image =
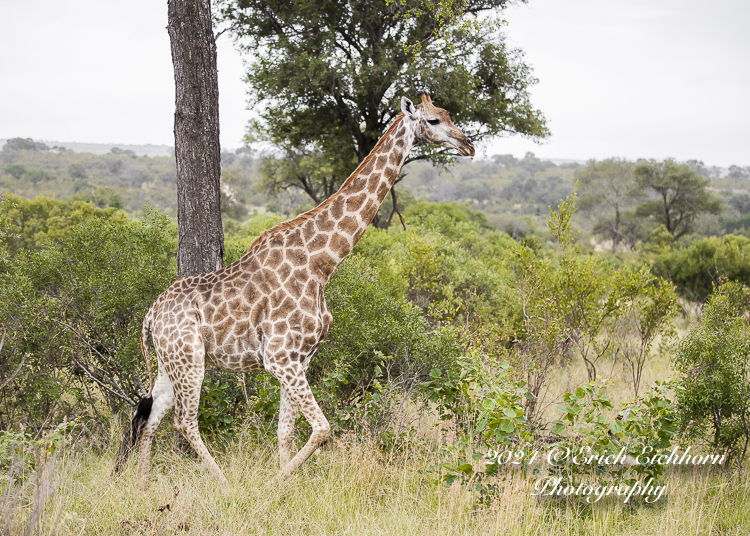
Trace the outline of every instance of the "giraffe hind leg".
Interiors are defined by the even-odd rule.
[[[167,412],[171,409],[174,402],[174,393],[172,384],[169,378],[164,374],[160,372],[154,384],[152,395],[153,400],[150,413],[147,420],[140,433],[140,443],[137,475],[139,484],[144,488],[147,484],[147,478],[149,471],[151,444],[156,431],[161,421]]]
[[[174,386],[176,399],[174,417],[174,425],[176,430],[184,436],[220,485],[226,488],[228,481],[203,442],[199,432],[197,419],[201,387],[204,375],[204,362],[203,355],[193,357],[191,368]],[[202,354],[203,348],[201,344],[195,351]]]
[[[125,466],[133,448],[137,443],[143,429],[147,423],[151,413],[153,402],[153,396],[143,398],[138,402],[135,414],[130,425],[124,431],[122,443],[116,457],[115,474],[121,473]]]

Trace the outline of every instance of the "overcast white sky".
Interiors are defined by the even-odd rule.
[[[619,0],[530,0],[529,4],[511,7],[505,14],[509,44],[524,50],[540,82],[533,90],[533,103],[547,116],[553,136],[541,146],[516,137],[495,141],[485,153],[510,153],[520,156],[530,150],[543,157],[584,159],[610,157],[699,159],[710,165],[750,164],[750,0]],[[172,132],[174,93],[165,1],[147,0],[0,0],[0,138],[29,137],[43,141],[174,145]],[[227,148],[239,147],[250,112],[245,109],[245,89],[242,79],[242,61],[226,34],[218,40],[221,128],[221,144]]]

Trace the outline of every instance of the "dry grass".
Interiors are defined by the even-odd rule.
[[[275,454],[269,447],[232,446],[218,458],[231,484],[227,491],[219,490],[199,461],[176,456],[161,447],[156,451],[149,491],[139,491],[134,480],[134,463],[120,479],[112,478],[113,455],[77,454],[75,464],[59,459],[57,480],[67,482],[45,505],[39,534],[52,534],[53,521],[60,519],[56,534],[73,535],[135,535],[186,534],[201,535],[270,534],[308,535],[541,534],[546,536],[578,534],[629,535],[747,534],[750,530],[750,486],[726,481],[723,474],[692,471],[670,475],[669,496],[654,507],[632,508],[614,500],[591,507],[581,502],[553,503],[531,496],[532,482],[519,474],[507,474],[498,481],[499,492],[490,505],[481,505],[476,494],[454,485],[451,489],[435,483],[434,460],[420,448],[390,458],[371,447],[340,440],[317,455],[286,483],[274,482],[277,464]],[[32,489],[17,506],[15,527],[25,527],[34,508]]]

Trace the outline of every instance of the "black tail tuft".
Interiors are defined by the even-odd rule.
[[[120,473],[127,462],[130,453],[133,447],[137,444],[141,431],[147,422],[151,412],[153,403],[153,395],[140,400],[137,406],[135,414],[133,418],[131,426],[125,429],[122,443],[118,454],[115,469],[115,473]]]

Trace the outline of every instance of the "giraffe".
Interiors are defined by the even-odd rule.
[[[420,92],[420,105],[402,96],[400,113],[376,145],[336,193],[315,208],[260,234],[240,260],[214,272],[178,279],[151,306],[143,321],[141,345],[149,376],[149,394],[139,402],[127,443],[139,444],[137,479],[144,488],[148,474],[151,443],[158,425],[167,412],[174,406],[174,429],[183,434],[215,478],[224,487],[228,481],[200,438],[197,417],[201,387],[207,365],[238,373],[264,369],[279,380],[281,393],[278,438],[280,477],[288,476],[329,438],[330,427],[312,393],[305,374],[310,361],[329,330],[333,319],[324,299],[324,289],[334,270],[347,256],[364,233],[394,183],[414,142],[428,142],[455,149],[464,156],[474,156],[474,146],[467,136],[453,124],[446,110],[435,107],[426,93]],[[300,411],[313,430],[306,444],[292,457],[294,423]],[[157,358],[157,378],[152,382],[148,338],[150,333]]]

